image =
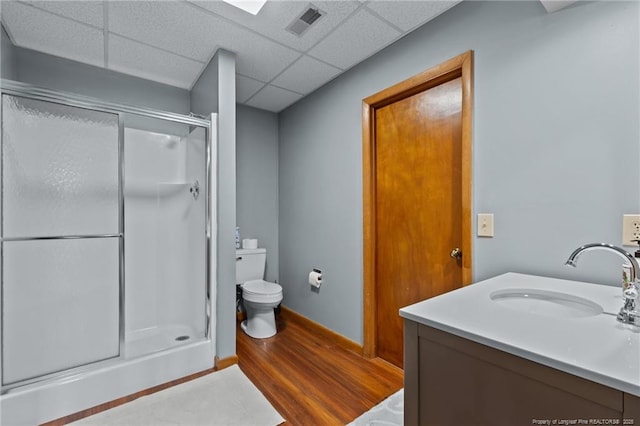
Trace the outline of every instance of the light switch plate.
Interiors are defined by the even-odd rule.
[[[494,237],[494,215],[487,213],[477,214],[477,235],[481,237]]]

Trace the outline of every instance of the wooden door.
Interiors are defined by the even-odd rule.
[[[375,296],[365,301],[365,329],[367,318],[375,318],[373,341],[367,345],[367,329],[365,333],[365,355],[370,347],[374,348],[374,354],[402,368],[403,362],[403,324],[398,312],[400,308],[460,287],[470,281],[470,234],[470,149],[465,132],[468,111],[464,111],[465,83],[462,72],[454,73],[449,72],[418,85],[400,95],[391,96],[372,109],[369,119],[370,139],[368,148],[371,154],[369,181],[365,186],[371,193],[364,198],[371,200],[369,206],[370,228],[365,233],[365,264],[368,252],[373,255],[373,265],[365,265],[365,275],[370,271],[373,276],[365,276],[365,287],[369,278],[369,290]],[[462,252],[462,258],[451,257],[451,252],[457,248]]]

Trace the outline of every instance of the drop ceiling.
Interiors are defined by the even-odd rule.
[[[2,0],[0,14],[2,22],[14,45],[190,90],[218,48],[222,48],[237,54],[237,102],[277,113],[352,67],[455,5],[460,1],[311,1],[269,0],[256,17],[219,0],[196,1],[8,1]],[[311,5],[325,14],[300,36],[294,35],[285,28]]]

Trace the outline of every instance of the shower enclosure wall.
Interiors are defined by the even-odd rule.
[[[214,290],[211,259],[215,259],[211,243],[213,205],[211,120],[116,105],[2,80],[1,203],[1,326],[0,375],[2,386],[0,424],[35,424],[52,420],[213,366],[214,352],[212,317]]]

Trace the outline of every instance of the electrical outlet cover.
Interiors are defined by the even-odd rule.
[[[640,214],[623,214],[623,221],[622,244],[626,246],[637,246],[637,242],[632,240],[640,240]]]

